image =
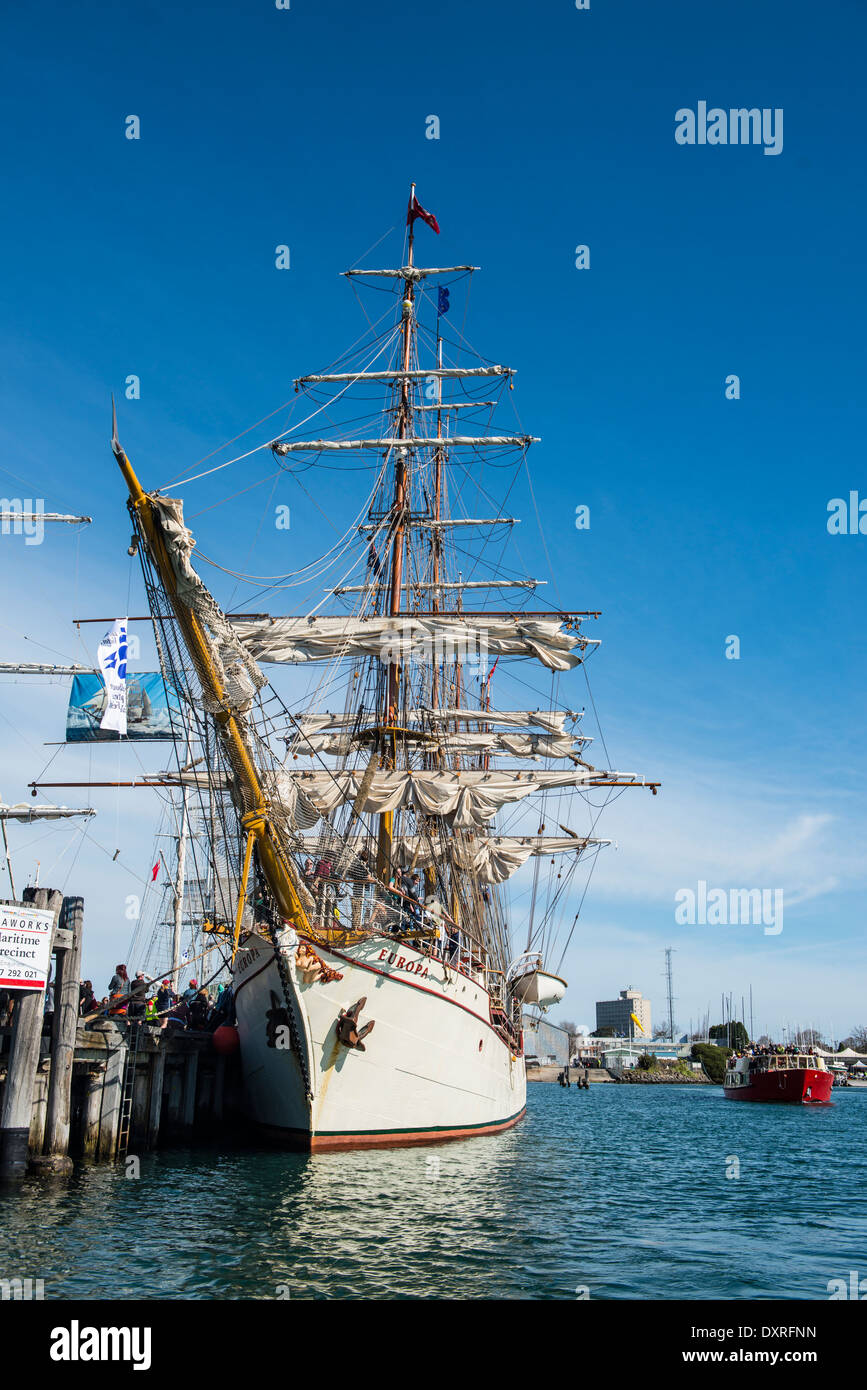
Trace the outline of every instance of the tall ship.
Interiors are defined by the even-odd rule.
[[[332,367],[295,381],[306,418],[239,457],[262,453],[296,480],[311,504],[309,527],[321,525],[316,475],[333,484],[335,465],[350,459],[352,485],[362,479],[353,523],[335,546],[274,586],[282,589],[311,574],[330,576],[325,602],[294,616],[224,611],[198,574],[181,500],[142,487],[113,427],[112,448],[125,480],[164,682],[178,697],[173,782],[182,788],[209,843],[222,907],[206,925],[231,969],[247,1107],[252,1119],[277,1141],[314,1150],[430,1142],[505,1131],[525,1114],[524,1009],[558,1004],[567,986],[561,972],[575,866],[606,844],[592,833],[607,791],[656,783],[593,765],[578,712],[558,699],[560,676],[575,672],[598,643],[584,629],[599,613],[532,607],[538,581],[506,568],[503,559],[517,519],[489,495],[487,482],[523,476],[532,436],[493,420],[513,389],[513,369],[472,355],[462,332],[449,331],[450,295],[477,267],[418,265],[414,249],[420,222],[438,234],[436,218],[421,207],[412,186],[399,266],[345,271],[353,286],[377,286],[387,310]],[[491,696],[500,662],[542,669],[551,693],[535,706],[499,708]],[[313,668],[318,676],[299,701],[280,687],[284,667]],[[510,879],[527,864],[519,895],[510,901]]]
[[[724,1081],[724,1094],[726,1099],[820,1105],[829,1104],[834,1077],[823,1056],[808,1052],[802,1053],[769,1051],[758,1055],[732,1056],[728,1058]]]

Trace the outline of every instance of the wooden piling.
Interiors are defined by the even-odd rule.
[[[185,1129],[192,1129],[195,1121],[195,1115],[196,1093],[199,1055],[197,1051],[191,1051],[186,1058],[184,1074],[184,1085],[182,1115],[182,1123]]]
[[[64,898],[59,927],[68,931],[70,939],[67,947],[56,955],[55,1011],[53,1035],[53,1050],[47,1108],[44,1155],[53,1161],[48,1165],[56,1171],[71,1169],[73,1165],[68,1156],[72,1075],[79,1014],[79,991],[84,909],[83,898]]]
[[[115,1024],[111,1023],[105,1030],[106,1041],[109,1051],[103,1083],[97,1152],[96,1156],[99,1161],[113,1162],[116,1156],[122,1104],[123,1079],[127,1052],[127,1043]]]
[[[33,1083],[32,1098],[32,1112],[28,1143],[28,1151],[31,1156],[41,1152],[45,1133],[50,1074],[50,1057],[42,1054],[42,1047]]]
[[[16,991],[12,1038],[0,1122],[0,1178],[21,1178],[26,1174],[28,1162],[28,1144],[33,1112],[33,1089],[39,1060],[44,1011],[44,990]],[[36,888],[25,888],[22,900],[24,904],[53,911],[55,915],[55,929],[64,898],[59,891]]]
[[[216,1059],[214,1079],[212,1110],[213,1120],[217,1123],[221,1123],[223,1119],[224,1091],[225,1087],[226,1055],[218,1054]]]
[[[158,1139],[162,1109],[166,1054],[164,1048],[159,1047],[156,1052],[151,1070],[151,1083],[146,1142],[148,1148],[155,1147]]]
[[[181,1122],[182,1093],[183,1091],[181,1070],[175,1065],[169,1070],[166,1091],[166,1125],[171,1132],[175,1132],[179,1129]]]
[[[83,1110],[81,1134],[81,1146],[82,1156],[87,1159],[96,1159],[98,1152],[102,1102],[107,1070],[107,1063],[95,1063],[91,1068],[88,1074],[86,1096]]]

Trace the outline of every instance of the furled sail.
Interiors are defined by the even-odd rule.
[[[318,383],[337,383],[347,381],[417,381],[426,380],[431,377],[443,379],[459,379],[471,377],[510,377],[515,374],[514,369],[497,365],[483,367],[467,368],[445,368],[437,366],[401,370],[396,368],[371,372],[367,371],[356,371],[337,373],[310,374],[295,380],[295,387]]]
[[[532,857],[545,857],[560,853],[581,853],[589,846],[601,846],[611,842],[590,837],[566,836],[513,836],[495,835],[486,837],[456,837],[450,841],[450,858],[460,870],[471,875],[481,884],[493,885],[505,882]],[[403,836],[395,839],[393,846],[393,861],[402,869],[424,869],[434,865],[441,856],[442,850],[438,841],[418,836]],[[323,848],[317,838],[311,838],[306,847],[311,854],[319,854]],[[366,842],[360,839],[356,842],[359,848]]]
[[[440,749],[457,754],[487,754],[536,759],[543,758],[574,758],[588,739],[573,740],[572,736],[503,731],[487,732],[417,731],[403,731],[402,738],[406,744],[427,746],[434,751]],[[352,733],[326,732],[302,735],[286,742],[294,755],[318,755],[345,756],[367,745],[376,734],[376,727]]]
[[[275,775],[276,791],[285,808],[303,829],[306,818],[295,804],[299,795],[322,816],[327,816],[351,800],[357,813],[386,813],[410,806],[422,814],[443,816],[453,828],[482,828],[505,805],[517,802],[532,794],[552,789],[603,783],[610,774],[598,773],[587,765],[564,771],[426,771],[420,770],[380,771],[368,780],[366,796],[359,797],[364,770],[320,771],[285,770]]]
[[[262,620],[236,620],[234,624],[248,652],[257,661],[294,664],[369,654],[387,663],[434,659],[445,651],[472,659],[473,655],[485,651],[491,656],[534,657],[550,670],[561,671],[572,669],[582,661],[577,653],[588,644],[576,626],[566,626],[558,619],[541,619],[519,614],[507,619],[446,614],[429,617],[324,617],[320,618],[286,617]]]
[[[48,820],[68,818],[77,816],[90,817],[96,814],[95,810],[91,808],[78,809],[63,807],[39,805],[35,806],[25,803],[17,803],[13,805],[0,805],[0,820],[8,820],[12,819],[23,822],[30,822],[38,820]]]
[[[192,566],[191,557],[195,541],[183,521],[183,504],[181,500],[155,495],[150,499],[159,516],[162,531],[180,597],[211,635],[213,656],[219,667],[218,673],[230,708],[238,711],[246,709],[258,690],[267,684],[267,680],[239,639],[234,629]]]
[[[483,446],[499,448],[513,446],[525,448],[535,442],[539,442],[538,438],[526,435],[498,436],[474,436],[398,436],[353,440],[335,440],[331,439],[274,441],[271,446],[274,453],[281,456],[294,452],[333,452],[402,449],[478,447]]]
[[[564,710],[486,710],[466,708],[420,708],[401,713],[401,720],[407,723],[438,726],[456,722],[482,723],[487,726],[508,725],[530,728],[538,727],[552,734],[562,734],[567,719],[574,722],[581,718],[583,713]],[[319,714],[305,714],[298,722],[298,732],[305,736],[327,731],[331,732],[355,727],[359,719],[358,712],[327,712]]]

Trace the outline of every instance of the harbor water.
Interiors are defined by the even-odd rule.
[[[828,1299],[828,1281],[867,1271],[867,1093],[834,1091],[834,1105],[819,1109],[726,1102],[718,1087],[593,1085],[589,1092],[538,1083],[529,1087],[527,1119],[502,1135],[430,1147],[303,1156],[255,1147],[156,1151],[125,1167],[81,1167],[67,1181],[29,1179],[0,1193],[5,1268],[0,1277],[42,1279],[45,1299],[309,1299],[336,1298],[576,1299]]]

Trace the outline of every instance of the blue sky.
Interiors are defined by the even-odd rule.
[[[147,486],[163,484],[291,398],[293,377],[324,366],[365,329],[363,314],[340,272],[388,234],[366,263],[397,263],[409,180],[443,227],[439,239],[421,227],[418,245],[442,263],[478,263],[469,303],[455,299],[470,342],[488,357],[517,367],[514,403],[525,426],[543,439],[531,454],[535,495],[560,596],[575,607],[603,609],[591,686],[614,765],[660,778],[663,792],[620,797],[599,828],[618,843],[600,858],[564,968],[572,983],[561,1014],[592,1025],[594,1001],[632,983],[661,1007],[663,947],[673,945],[680,1024],[752,983],[761,1027],[813,1022],[839,1037],[862,1020],[865,640],[860,628],[866,538],[827,535],[827,502],[863,485],[863,115],[859,99],[865,16],[860,4],[734,3],[722,10],[682,3],[500,4],[293,3],[289,11],[254,4],[92,5],[7,14],[0,105],[6,136],[3,165],[0,472],[3,493],[94,516],[82,535],[52,529],[38,548],[12,536],[0,539],[5,659],[92,659],[101,628],[74,630],[72,618],[143,610],[141,577],[125,556],[130,527],[108,444],[110,390],[121,396],[121,438]],[[10,830],[19,879],[38,857],[88,900],[87,968],[97,983],[127,951],[124,899],[149,867],[159,807],[149,793],[92,793],[99,815],[88,830]],[[190,487],[185,498],[202,551],[228,567],[268,574],[297,567],[324,549],[322,526],[304,521],[307,499],[288,475],[214,506],[274,471],[262,454]],[[65,689],[0,679],[4,799],[21,800],[62,736]],[[786,927],[774,938],[755,927],[677,926],[673,894],[704,879],[716,887],[783,887]],[[784,151],[676,144],[675,111],[707,104],[784,110]],[[52,763],[57,780],[134,774],[131,752],[68,750]],[[340,474],[324,474],[315,495],[342,531],[358,500]],[[530,572],[550,578],[527,492],[521,495],[520,554]],[[292,507],[293,530],[278,534],[269,519],[276,502]],[[141,400],[122,400],[128,374],[141,377]],[[275,270],[274,248],[291,246],[291,270]],[[214,589],[225,604],[244,600],[221,578]],[[590,245],[590,270],[575,269],[575,245]],[[576,505],[590,506],[590,530],[575,531]],[[741,660],[725,660],[727,635],[741,637]],[[141,117],[141,140],[124,138],[127,115]],[[725,400],[725,378],[740,377],[741,399]],[[424,138],[428,115],[440,117],[440,139]]]

